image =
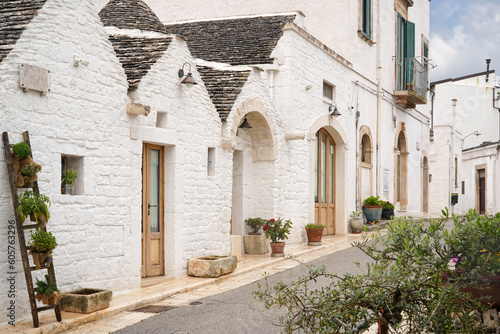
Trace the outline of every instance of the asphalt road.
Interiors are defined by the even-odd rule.
[[[156,333],[168,334],[172,333],[181,334],[194,333],[199,334],[230,333],[264,333],[268,334],[275,333],[280,333],[281,329],[273,324],[285,310],[275,309],[265,309],[262,303],[253,298],[252,292],[257,290],[257,283],[263,284],[264,279],[258,281],[233,290],[197,300],[202,304],[177,307],[113,333],[119,334]],[[350,248],[317,259],[307,263],[319,266],[325,265],[329,272],[341,274],[346,272],[355,273],[362,271],[353,264],[354,260],[363,264],[368,261],[368,257],[357,248]],[[280,280],[287,282],[291,281],[308,272],[308,267],[301,265],[273,275],[269,277],[270,282],[276,282]],[[326,279],[319,284],[329,284]]]

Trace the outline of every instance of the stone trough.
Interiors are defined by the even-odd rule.
[[[226,274],[233,272],[236,268],[237,264],[237,256],[227,256],[212,255],[203,257],[193,258],[188,260],[188,276],[214,278]]]
[[[62,311],[70,312],[83,313],[91,313],[109,307],[110,302],[112,298],[112,291],[99,289],[84,288],[82,289],[76,290],[65,293],[64,292],[62,298],[60,301],[60,306]]]

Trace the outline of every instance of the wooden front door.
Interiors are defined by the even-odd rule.
[[[163,204],[164,200],[164,151],[162,146],[148,144],[144,144],[143,149],[143,192],[142,215],[142,231],[141,236],[142,250],[141,273],[142,277],[164,275],[164,208]]]
[[[315,162],[315,172],[316,176],[315,189],[315,224],[321,224],[326,226],[325,234],[335,234],[335,154],[335,144],[332,138],[324,129],[320,129],[316,135]]]

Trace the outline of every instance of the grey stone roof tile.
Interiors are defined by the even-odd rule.
[[[151,67],[163,54],[168,48],[172,40],[172,37],[157,38],[146,38],[132,37],[121,35],[110,35],[109,39],[113,45],[114,49],[121,64],[125,71],[129,85],[129,90],[136,90],[143,76],[147,74]]]
[[[240,93],[251,71],[237,71],[219,70],[203,66],[198,66],[197,68],[202,78],[210,97],[221,117],[222,121],[226,121],[236,99]]]
[[[278,41],[281,37],[283,33],[282,28],[283,25],[294,20],[296,15],[277,15],[275,16],[265,16],[192,22],[168,25],[165,26],[167,33],[177,34],[183,36],[186,40],[192,54],[195,58],[211,61],[226,63],[233,65],[251,65],[272,63],[273,61],[270,56]]]
[[[0,0],[0,64],[14,47],[17,41],[29,24],[46,2],[46,0]]]
[[[112,26],[123,29],[137,29],[146,31],[165,32],[165,29],[162,23],[148,5],[141,0],[112,0],[100,11],[99,15],[104,26]]]

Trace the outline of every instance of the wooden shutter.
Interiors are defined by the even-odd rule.
[[[367,37],[371,38],[371,0],[363,0],[362,3],[362,26],[363,32]]]

